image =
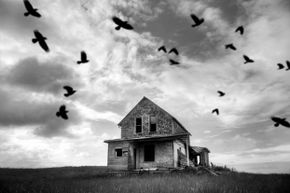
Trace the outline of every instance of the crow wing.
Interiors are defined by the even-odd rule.
[[[169,65],[176,65],[180,64],[180,63],[174,60],[171,59],[169,60],[171,64]]]
[[[192,19],[195,23],[199,23],[200,21],[200,20],[196,15],[192,14],[190,15]]]
[[[28,10],[26,11],[33,12],[34,12],[34,9],[30,2],[28,0],[24,0],[24,4],[26,9]]]
[[[81,61],[86,61],[87,60],[87,56],[85,51],[81,51]]]
[[[277,64],[278,68],[279,69],[283,69],[284,67],[284,65],[280,63]]]
[[[39,39],[39,44],[42,48],[44,50],[47,52],[51,51],[50,50],[44,39],[40,40]]]
[[[161,50],[165,52],[166,54],[167,51],[165,47],[166,46],[160,46],[162,47],[158,48],[158,51],[162,51]]]
[[[115,16],[112,18],[112,19],[115,24],[119,25],[123,25],[124,22],[119,18]]]
[[[169,53],[173,53],[172,52],[176,54],[176,55],[180,55],[179,54],[176,48],[172,48],[169,52]]]

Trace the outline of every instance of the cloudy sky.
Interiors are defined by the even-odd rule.
[[[290,60],[290,2],[286,0],[114,0],[53,0],[30,1],[42,15],[40,19],[33,17],[24,17],[25,8],[22,0],[0,0],[0,167],[42,167],[96,165],[106,165],[107,146],[103,140],[121,137],[117,124],[144,95],[174,115],[192,134],[191,145],[207,146],[211,151],[210,161],[217,164],[225,164],[242,171],[259,172],[290,172],[290,128],[274,127],[270,117],[274,115],[290,118],[290,71],[277,71],[277,64]],[[31,41],[35,28],[48,38],[47,43],[51,50],[48,54]],[[133,31],[121,30],[117,32],[111,16],[117,16],[130,22],[134,27]],[[67,104],[70,119],[66,121],[56,118],[55,113],[61,104]],[[175,47],[180,51],[180,56],[168,55],[156,51],[163,44],[169,49]],[[62,85],[72,85],[78,92],[70,98],[63,97]],[[199,28],[192,28],[191,12],[204,18],[205,22]],[[87,52],[90,62],[82,65],[76,65],[81,49]],[[243,64],[243,54],[248,55],[256,61],[251,64]],[[246,28],[243,36],[233,32],[240,24]],[[224,50],[224,44],[234,43],[238,51]],[[169,66],[168,58],[180,61],[180,66]],[[220,108],[220,116],[210,114],[213,108]],[[222,98],[218,97],[217,90],[226,91],[226,96]]]

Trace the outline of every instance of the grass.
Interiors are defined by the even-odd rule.
[[[205,174],[198,175],[190,172],[183,173],[161,174],[154,174],[132,175],[119,177],[107,175],[108,170],[104,167],[67,167],[63,168],[33,169],[0,169],[0,193],[89,193],[112,193],[116,192],[121,193],[187,193],[235,193],[283,193],[290,192],[290,175],[271,174],[267,175],[259,174],[253,174],[233,172],[226,172],[219,176],[212,176]]]

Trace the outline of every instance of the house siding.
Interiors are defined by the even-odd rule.
[[[172,168],[174,167],[173,156],[173,142],[171,141],[168,141],[164,142],[155,142],[140,144],[138,150],[137,169],[144,168],[164,168],[162,167],[168,168]],[[144,146],[147,144],[153,144],[155,147],[155,160],[151,162],[148,162],[144,161]]]
[[[121,127],[121,138],[132,138],[148,136],[165,135],[170,135],[172,134],[185,132],[172,118],[170,115],[149,100],[144,99],[129,113],[119,126]],[[150,116],[153,116],[157,118],[157,127],[156,132],[152,133],[150,131]],[[135,121],[136,117],[142,117],[142,132],[140,133],[136,133],[135,130]]]
[[[120,141],[122,142],[114,142],[108,143],[108,167],[112,169],[127,170],[128,168],[128,161],[129,151],[127,154],[126,152],[129,148],[129,143],[125,141]],[[117,157],[116,154],[115,149],[118,148],[122,148],[123,153],[122,157]]]

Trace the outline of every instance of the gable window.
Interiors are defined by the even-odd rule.
[[[150,132],[156,132],[157,125],[157,121],[156,117],[150,117]]]
[[[115,150],[117,158],[118,157],[122,157],[122,149],[120,148],[116,149]]]
[[[144,148],[144,161],[154,161],[155,159],[155,146],[153,145],[145,145]]]
[[[141,117],[137,117],[136,120],[136,125],[135,123],[136,127],[136,133],[141,133],[142,131],[142,118]]]

